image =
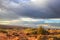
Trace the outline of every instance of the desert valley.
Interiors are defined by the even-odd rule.
[[[0,25],[0,40],[60,40],[60,29],[54,29],[56,28],[52,29],[49,28],[45,29],[44,30],[43,25],[40,25],[40,26],[36,28],[28,27],[16,26],[10,26],[4,25]],[[46,25],[45,24],[45,26],[46,26]]]

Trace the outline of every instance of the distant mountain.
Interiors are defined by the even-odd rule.
[[[45,28],[57,29],[60,29],[60,23],[40,23],[42,24],[38,24],[32,25],[33,24],[29,25],[25,25],[27,26],[23,25],[18,26],[16,25],[1,25],[0,23],[0,28],[18,28],[22,29],[29,28],[36,28],[40,26],[38,25],[41,25]],[[46,24],[48,25],[45,25]]]
[[[14,28],[25,29],[30,27],[19,26],[7,25],[0,25],[0,28],[10,28],[8,29],[13,28]]]
[[[49,25],[54,26],[60,27],[60,23],[48,23]]]
[[[45,23],[47,24],[40,24],[40,26],[42,26],[44,28],[56,29],[60,29],[60,24],[58,23],[47,23],[49,24]]]
[[[60,23],[41,23],[38,25],[43,24],[48,24],[48,25],[60,27]]]

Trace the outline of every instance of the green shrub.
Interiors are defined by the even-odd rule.
[[[40,26],[37,31],[38,34],[42,34],[43,35],[48,34],[48,30],[47,32],[42,26]]]

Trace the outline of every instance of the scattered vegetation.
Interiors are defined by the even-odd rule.
[[[58,30],[54,29],[56,30],[52,29],[54,30],[50,29],[45,30],[47,29],[45,29],[41,26],[37,27],[39,28],[26,28],[21,30],[21,27],[20,29],[16,28],[6,29],[2,29],[1,27],[0,31],[0,35],[1,37],[3,33],[3,40],[4,40],[4,37],[9,38],[9,40],[60,40],[60,30],[56,29]],[[6,34],[6,35],[5,36],[5,34]],[[52,35],[51,36],[51,34],[52,34]],[[54,34],[54,35],[53,36],[53,34]],[[1,39],[1,38],[0,37],[0,39]]]
[[[46,28],[45,30],[42,26],[40,26],[37,31],[38,35],[39,34],[45,35],[50,33],[47,31],[46,32]]]

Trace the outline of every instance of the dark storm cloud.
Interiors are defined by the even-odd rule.
[[[60,0],[55,0],[55,3],[54,1],[47,6],[51,9],[52,13],[53,12],[52,16],[58,18],[60,18]]]
[[[35,9],[27,7],[23,13],[22,12],[22,16],[25,16],[35,18],[60,18],[60,0],[52,0],[54,1],[50,1],[47,6],[46,8]],[[20,14],[19,12],[18,14]]]
[[[15,19],[22,17],[26,17],[37,18],[60,18],[60,0],[52,0],[54,1],[50,0],[48,2],[46,3],[48,4],[42,7],[42,5],[40,4],[36,5],[38,4],[32,4],[34,3],[29,1],[31,0],[24,2],[19,0],[15,1],[17,0],[0,0],[0,18],[3,19],[10,19],[8,20],[12,19],[10,20]]]

